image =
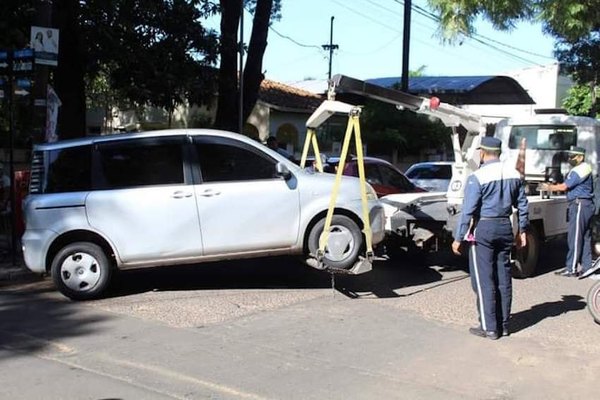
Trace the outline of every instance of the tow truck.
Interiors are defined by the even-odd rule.
[[[479,144],[487,129],[481,116],[455,106],[441,102],[435,97],[427,98],[380,86],[342,75],[335,75],[330,82],[327,101],[342,93],[394,104],[399,109],[409,110],[436,118],[451,129],[451,138],[454,156],[453,173],[447,192],[399,194],[385,196],[380,199],[385,209],[388,253],[393,254],[397,248],[411,253],[433,251],[449,246],[454,228],[459,220],[467,177],[479,166]],[[497,123],[494,134],[503,144],[501,160],[515,165],[525,180],[529,203],[530,228],[527,234],[527,247],[513,253],[513,276],[523,278],[533,275],[536,269],[541,246],[544,241],[567,233],[567,201],[564,193],[547,193],[536,190],[540,182],[562,182],[569,169],[565,152],[572,144],[586,148],[586,161],[592,165],[597,182],[600,160],[600,122],[592,118],[569,116],[556,110],[547,110],[534,116],[504,119]],[[309,140],[315,141],[314,135],[307,135],[303,158],[305,159]],[[513,216],[513,226],[516,228],[516,212]],[[600,245],[595,244],[594,249],[600,249]],[[312,129],[319,125],[312,123]]]

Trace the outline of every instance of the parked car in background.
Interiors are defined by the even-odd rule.
[[[427,190],[427,191],[442,192],[446,192],[452,176],[452,166],[453,162],[445,161],[438,162],[423,162],[412,165],[405,173],[405,174],[414,184]]]
[[[391,194],[406,193],[424,192],[427,191],[412,182],[398,169],[390,163],[382,159],[371,157],[364,157],[365,174],[367,181],[374,189],[379,197]],[[343,175],[359,177],[357,158],[353,157],[345,163]],[[339,157],[332,157],[327,160],[326,172],[330,172],[335,173],[336,168],[339,163]]]
[[[51,273],[54,283],[63,294],[73,299],[83,300],[100,296],[107,287],[114,270],[275,255],[303,254],[308,265],[319,248],[319,239],[324,227],[335,177],[330,174],[309,173],[276,152],[242,135],[217,130],[175,129],[171,130],[83,138],[36,145],[33,150],[29,196],[24,200],[25,230],[22,240],[24,260],[28,268],[37,273]],[[336,211],[331,222],[331,238],[336,244],[327,248],[323,257],[324,263],[332,267],[348,269],[354,266],[364,245],[362,206],[359,180],[346,176],[341,182]],[[367,197],[373,244],[384,240],[384,211],[373,189],[367,184]]]

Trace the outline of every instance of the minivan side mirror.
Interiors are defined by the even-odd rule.
[[[286,165],[280,162],[279,161],[276,165],[276,173],[277,175],[282,177],[286,180],[290,179],[292,175],[290,171]]]

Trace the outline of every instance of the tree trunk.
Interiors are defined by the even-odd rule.
[[[214,124],[216,128],[233,131],[237,131],[238,127],[238,84],[237,61],[238,42],[237,35],[239,23],[241,7],[241,0],[220,0],[221,10],[221,21],[220,25],[221,31],[219,79],[218,86],[218,102],[215,122]]]
[[[590,117],[595,118],[597,117],[598,109],[598,102],[596,90],[597,88],[597,80],[595,80],[590,84],[591,88],[591,98]]]
[[[246,63],[244,70],[243,120],[246,121],[251,113],[256,103],[261,83],[264,78],[262,71],[262,64],[264,53],[266,49],[269,23],[272,10],[273,0],[258,0],[256,6],[251,36]]]
[[[53,2],[53,15],[55,19],[55,23],[59,30],[59,50],[58,65],[55,76],[55,89],[62,103],[59,112],[57,133],[60,139],[82,137],[86,135],[86,116],[84,70],[84,54],[82,50],[78,22],[79,14],[79,0],[58,0]]]

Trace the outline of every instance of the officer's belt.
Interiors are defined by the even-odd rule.
[[[480,217],[479,220],[494,220],[507,219],[510,217],[508,216],[497,216],[495,217]]]

